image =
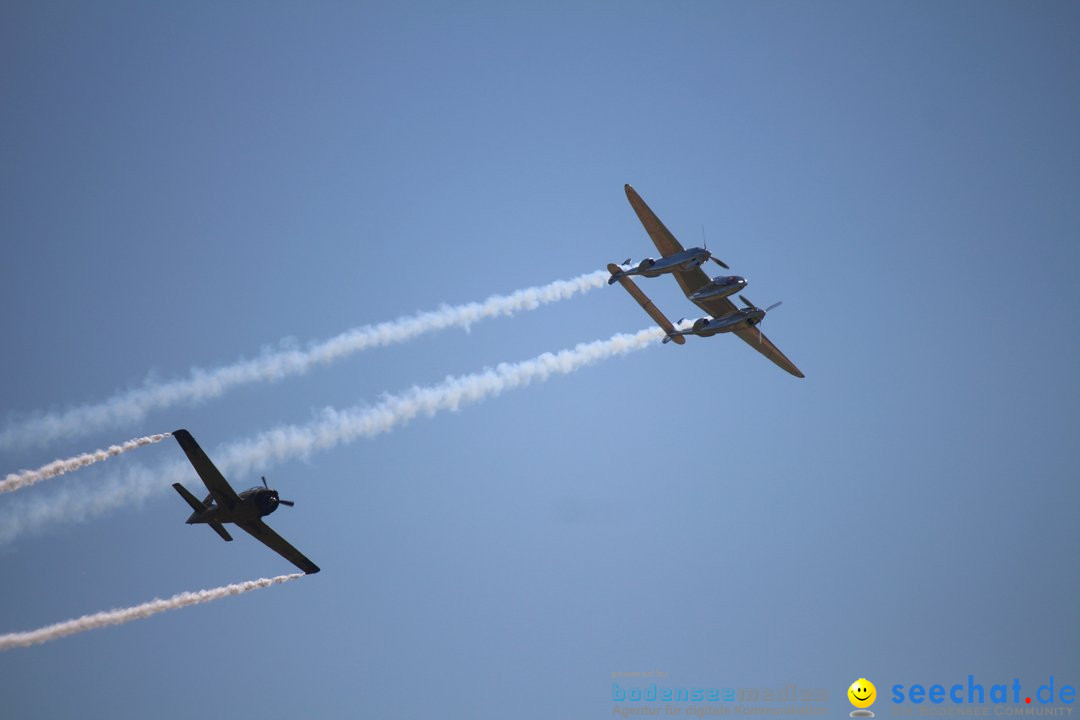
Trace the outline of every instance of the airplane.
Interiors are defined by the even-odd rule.
[[[612,264],[608,266],[614,280],[618,280],[665,332],[665,342],[672,341],[682,345],[686,334],[709,336],[724,332],[733,333],[785,371],[799,378],[806,377],[757,327],[768,311],[776,307],[779,302],[762,311],[740,295],[747,307],[739,309],[728,298],[746,287],[746,279],[739,276],[720,276],[710,279],[700,267],[704,260],[696,262],[701,247],[686,251],[633,188],[628,183],[624,189],[630,204],[663,258],[665,273],[671,273],[688,299],[708,313],[710,317],[698,319],[690,329],[677,330],[627,275],[639,274],[649,277],[648,273],[622,269]],[[693,255],[696,264],[689,263],[684,259],[687,253]],[[667,263],[668,258],[677,259],[674,263]]]
[[[758,308],[749,300],[743,296],[739,295],[746,307],[720,318],[702,317],[695,321],[691,327],[680,330],[668,330],[666,335],[662,342],[666,343],[678,339],[682,336],[690,334],[707,337],[726,332],[733,332],[738,329],[755,327],[762,321],[767,313],[782,303],[778,302],[765,309]],[[685,319],[681,319],[677,324],[681,326]],[[759,343],[762,336],[759,328]]]
[[[644,258],[635,268],[621,267],[614,271],[608,281],[609,286],[620,278],[635,275],[639,275],[651,278],[681,270],[691,270],[699,267],[705,262],[710,259],[725,269],[729,269],[725,263],[712,256],[711,252],[706,248],[693,247],[664,257],[658,260],[648,257]],[[631,259],[627,258],[621,265],[628,267],[631,263]]]
[[[280,499],[277,490],[269,489],[263,476],[263,487],[255,487],[237,494],[186,429],[179,429],[172,433],[209,491],[207,497],[201,502],[180,483],[174,483],[173,487],[195,511],[187,519],[187,524],[208,524],[224,541],[233,541],[222,523],[234,523],[308,574],[318,573],[321,569],[266,525],[261,518],[275,511],[279,505],[293,506],[294,502]]]

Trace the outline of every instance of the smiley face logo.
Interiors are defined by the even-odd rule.
[[[848,697],[853,706],[857,708],[867,708],[873,704],[876,698],[876,688],[872,683],[864,678],[860,678],[851,685],[848,690]]]

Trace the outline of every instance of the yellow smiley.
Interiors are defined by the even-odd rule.
[[[876,697],[876,688],[872,683],[864,678],[860,678],[851,685],[848,690],[848,697],[853,706],[857,708],[866,708],[873,704]]]

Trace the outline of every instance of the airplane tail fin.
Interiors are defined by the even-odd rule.
[[[174,483],[173,486],[176,490],[193,509],[193,515],[189,518],[188,522],[207,510],[207,506],[188,491],[184,486],[179,483]],[[232,541],[232,537],[224,528],[220,522],[212,521],[207,523],[224,541]]]
[[[673,331],[666,334],[662,341],[663,344],[674,342],[680,346],[686,343],[685,336],[673,330]]]

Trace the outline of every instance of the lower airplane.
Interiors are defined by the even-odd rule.
[[[308,574],[318,573],[321,569],[266,525],[261,518],[275,511],[279,505],[293,506],[294,502],[280,499],[277,490],[269,489],[263,476],[263,487],[255,487],[237,494],[186,429],[179,429],[172,433],[178,442],[209,491],[207,497],[201,502],[178,482],[172,485],[194,510],[187,520],[187,524],[207,524],[225,541],[233,540],[222,524],[231,522],[244,530]]]
[[[761,323],[767,313],[783,303],[777,302],[764,309],[754,306],[752,302],[743,296],[739,295],[746,307],[719,318],[703,317],[695,321],[691,327],[681,330],[668,330],[662,342],[679,341],[683,336],[691,334],[703,337],[707,337],[722,333],[753,328]],[[758,343],[762,341],[763,336],[758,328]],[[676,324],[682,324],[682,319]]]

